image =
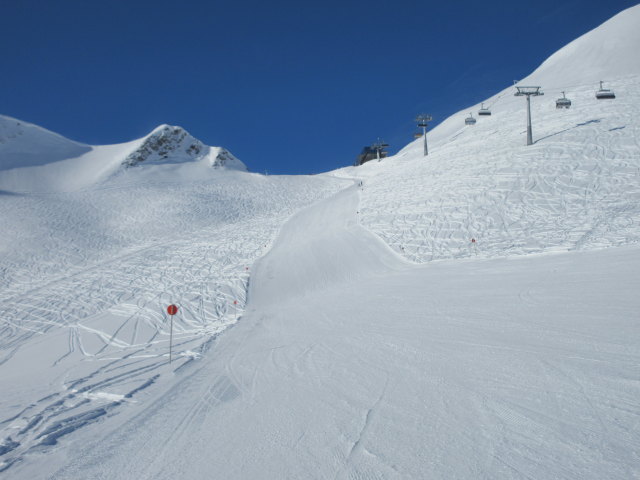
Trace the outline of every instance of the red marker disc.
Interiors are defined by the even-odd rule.
[[[169,315],[173,315],[177,314],[178,310],[178,308],[176,305],[172,304],[167,307],[167,311]]]

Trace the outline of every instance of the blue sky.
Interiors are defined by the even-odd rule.
[[[319,1],[145,1],[5,0],[0,11],[0,43],[3,47],[0,80],[0,113],[38,124],[75,140],[93,144],[119,143],[143,136],[160,123],[180,125],[207,144],[227,147],[254,171],[281,174],[316,173],[351,164],[362,147],[380,137],[390,143],[393,152],[412,140],[415,114],[424,111],[432,114],[436,123],[451,114],[485,98],[527,75],[554,51],[638,1],[542,0],[535,2],[490,1]]]

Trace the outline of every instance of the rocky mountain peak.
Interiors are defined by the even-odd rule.
[[[208,147],[200,141],[193,137],[183,128],[178,126],[162,125],[154,130],[135,151],[128,155],[123,164],[126,166],[134,166],[143,162],[148,162],[161,161],[170,157],[182,160],[195,160],[200,158],[207,153]]]

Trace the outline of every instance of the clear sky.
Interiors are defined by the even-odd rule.
[[[88,0],[1,0],[0,19],[0,113],[34,123],[73,139],[92,144],[118,143],[141,137],[162,123],[182,126],[206,144],[227,147],[253,171],[286,174],[316,173],[351,164],[363,146],[381,137],[396,151],[412,140],[415,114],[423,111],[434,115],[435,124],[453,113],[491,95],[531,72],[554,51],[626,8],[637,4],[639,0],[540,0],[532,2],[460,0],[456,1],[404,0],[244,1]]]

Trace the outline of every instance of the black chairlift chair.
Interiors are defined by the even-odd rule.
[[[600,88],[596,93],[596,98],[599,99],[614,99],[616,98],[614,93],[612,90],[606,89],[603,88],[603,81],[600,81]]]
[[[572,102],[568,99],[567,99],[564,90],[563,93],[563,97],[556,100],[556,107],[557,109],[566,108],[566,109],[570,108]]]
[[[489,116],[491,115],[491,111],[489,108],[485,108],[483,103],[482,102],[481,108],[478,112],[478,115],[481,116]]]
[[[467,117],[465,120],[465,125],[474,125],[476,124],[476,120],[473,116],[472,113],[470,113],[470,117]]]

